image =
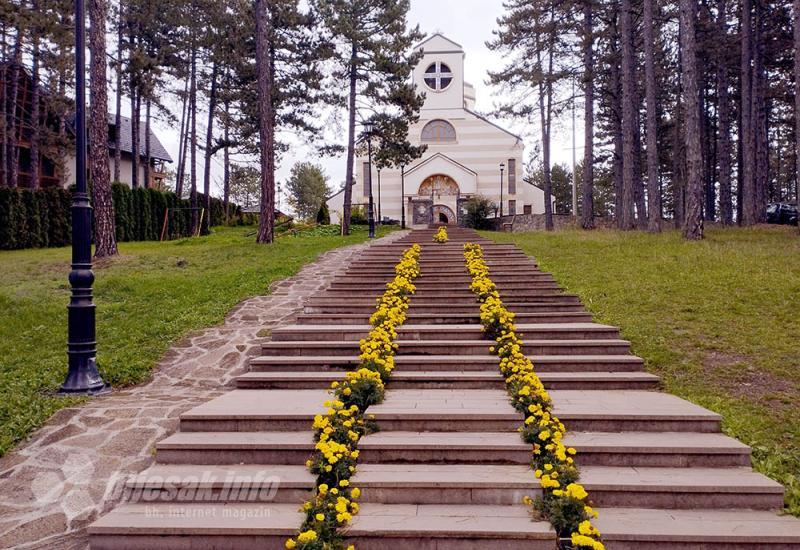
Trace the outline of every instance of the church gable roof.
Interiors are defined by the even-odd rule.
[[[410,174],[423,167],[433,162],[438,159],[442,159],[446,162],[452,164],[465,171],[477,176],[477,173],[473,170],[454,160],[448,156],[443,154],[439,152],[429,157],[413,167],[406,171],[406,174]]]
[[[519,141],[522,141],[522,137],[518,135],[513,133],[505,128],[490,120],[484,116],[470,109],[464,108],[464,112],[465,111],[478,119],[494,127]]]
[[[463,47],[461,45],[446,37],[442,34],[437,32],[430,36],[425,38],[423,41],[416,45],[414,49],[423,49],[429,53],[433,53],[444,50],[449,51],[456,50],[463,51]]]

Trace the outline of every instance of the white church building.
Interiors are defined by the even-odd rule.
[[[474,112],[475,88],[464,80],[464,52],[461,46],[440,34],[434,34],[415,47],[424,53],[412,76],[416,86],[426,94],[419,121],[410,127],[409,141],[414,145],[425,144],[427,149],[423,156],[406,167],[402,179],[400,169],[385,169],[378,172],[373,164],[372,182],[376,219],[401,220],[401,209],[405,208],[406,223],[413,227],[427,226],[431,222],[457,225],[464,214],[465,204],[470,197],[480,195],[499,205],[502,197],[502,213],[506,215],[521,214],[539,214],[544,212],[544,195],[542,190],[523,181],[523,143],[521,138]],[[369,165],[367,157],[358,157],[356,165],[356,175],[352,200],[353,205],[368,204]],[[344,192],[340,191],[328,200],[333,223],[338,223],[343,209]]]

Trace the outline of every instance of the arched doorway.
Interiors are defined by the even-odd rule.
[[[433,223],[438,223],[450,225],[455,225],[457,221],[456,215],[452,209],[445,205],[438,204],[433,206]]]
[[[460,188],[457,182],[450,176],[443,174],[434,174],[424,179],[418,189],[419,201],[425,203],[424,208],[429,212],[425,223],[458,225],[458,218],[456,212],[460,195]]]

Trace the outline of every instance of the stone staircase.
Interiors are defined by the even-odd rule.
[[[298,508],[315,483],[303,464],[313,447],[310,418],[322,410],[328,385],[357,363],[358,339],[366,335],[369,316],[402,251],[413,242],[422,243],[421,274],[405,326],[399,332],[399,352],[385,402],[371,408],[381,430],[360,440],[359,468],[351,483],[363,490],[361,511],[349,527],[348,538],[360,549],[555,549],[555,536],[548,522],[533,520],[520,498],[536,495],[538,484],[529,467],[530,449],[515,432],[523,419],[509,404],[497,366],[480,329],[477,304],[471,293],[461,247],[466,240],[481,242],[493,277],[516,319],[526,347],[569,430],[567,443],[577,449],[583,482],[601,516],[596,522],[609,549],[800,549],[800,521],[776,514],[784,499],[782,486],[750,470],[750,448],[721,434],[719,415],[657,390],[658,378],[643,371],[643,362],[632,354],[615,327],[595,324],[575,296],[563,293],[553,279],[514,246],[494,244],[467,230],[449,228],[449,244],[432,244],[432,230],[415,231],[394,243],[370,247],[328,291],[310,299],[298,323],[274,331],[261,356],[252,359],[250,372],[236,379],[238,388],[181,416],[180,431],[157,444],[156,464],[127,485],[149,498],[121,505],[90,527],[92,549],[281,548],[303,520]],[[243,492],[230,491],[230,479],[238,479],[237,488],[263,490],[270,500],[243,501]],[[164,480],[173,479],[178,489],[199,488],[176,500]]]

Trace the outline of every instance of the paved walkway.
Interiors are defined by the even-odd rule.
[[[270,295],[254,297],[239,304],[229,313],[223,324],[190,335],[170,349],[158,364],[152,381],[57,413],[22,446],[0,458],[0,548],[86,549],[88,542],[85,527],[114,505],[114,481],[122,476],[142,471],[153,462],[153,444],[176,430],[179,416],[190,409],[223,393],[234,378],[245,371],[249,357],[260,354],[261,344],[268,339],[262,331],[290,323],[302,309],[307,298],[327,288],[333,279],[344,272],[351,260],[373,243],[366,243],[328,251],[293,277],[274,283]],[[402,237],[404,233],[396,232],[375,242],[388,243]]]

